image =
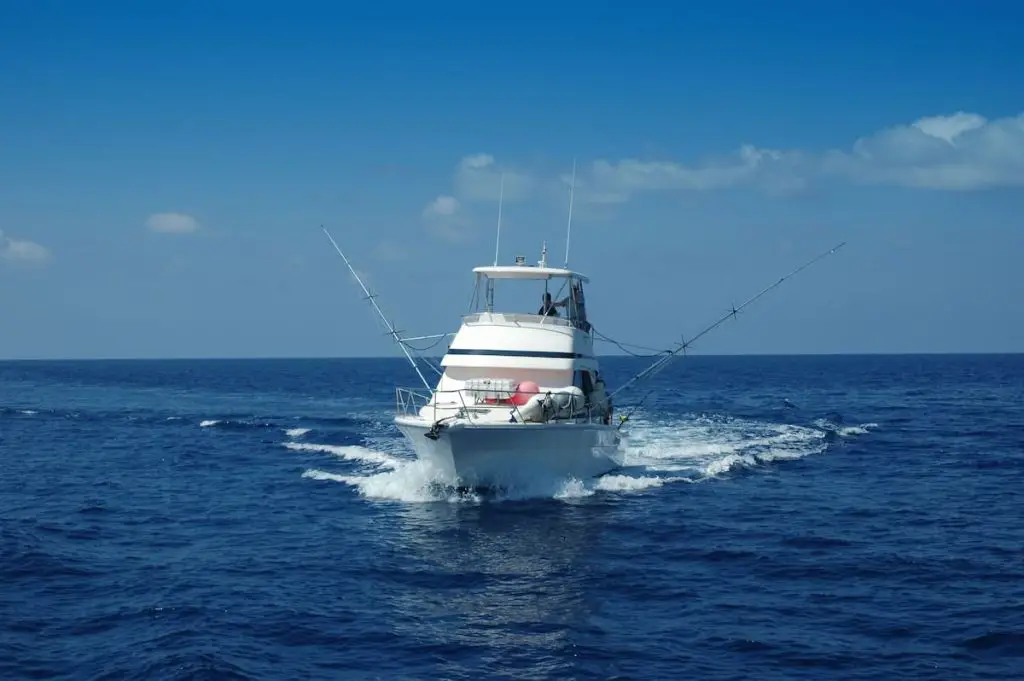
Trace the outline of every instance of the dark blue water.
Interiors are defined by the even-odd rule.
[[[0,363],[0,677],[92,679],[1012,679],[1024,675],[1024,356],[946,357],[689,358],[657,377],[661,389],[630,421],[629,468],[593,482],[538,480],[534,487],[478,498],[430,481],[390,422],[394,384],[413,385],[415,377],[401,360],[90,362]],[[636,359],[609,359],[604,366],[613,387],[641,365]]]

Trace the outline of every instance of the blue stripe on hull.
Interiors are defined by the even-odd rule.
[[[458,355],[491,356],[535,358],[566,359],[592,359],[592,357],[581,353],[546,351],[526,351],[504,350],[480,349],[465,349],[449,348],[447,355]]]

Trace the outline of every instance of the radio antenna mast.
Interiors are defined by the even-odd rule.
[[[388,328],[390,334],[395,341],[401,348],[406,357],[423,383],[430,392],[434,389],[428,382],[420,370],[417,364],[408,351],[404,339],[400,337],[398,332],[393,325],[386,317],[375,300],[376,296],[371,294],[343,252],[328,231],[322,226],[320,226],[338,253],[344,261],[349,270],[362,289],[365,295],[365,299],[369,300],[380,317]]]
[[[494,266],[498,266],[500,239],[503,196],[504,173],[502,171],[500,178],[499,198],[498,215],[497,232],[494,262]]]
[[[572,178],[570,188],[570,196],[566,242],[564,268],[568,268],[570,238],[571,234],[571,227],[574,192],[574,188],[576,173],[576,159],[574,156],[573,163],[573,167]]]

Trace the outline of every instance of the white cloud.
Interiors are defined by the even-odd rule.
[[[423,210],[423,217],[430,232],[436,237],[451,242],[463,242],[469,240],[472,236],[472,221],[459,200],[452,196],[442,195],[430,202]]]
[[[441,195],[429,203],[423,211],[423,217],[429,229],[436,237],[453,242],[467,241],[473,237],[473,218],[466,204],[476,202],[495,202],[500,199],[509,202],[522,201],[534,192],[537,182],[532,174],[522,170],[500,166],[491,155],[483,153],[464,156],[456,166],[453,181],[453,195]]]
[[[148,229],[154,232],[182,234],[196,232],[200,226],[194,217],[189,215],[180,213],[169,212],[150,215],[145,224]]]
[[[749,146],[742,147],[737,161],[718,166],[707,164],[691,169],[669,163],[660,176],[655,173],[630,184],[619,178],[611,186],[637,191],[670,188],[704,190],[750,183],[766,186],[799,186],[819,180],[831,179],[859,184],[885,185],[932,190],[964,191],[1024,185],[1024,115],[990,121],[975,113],[957,112],[951,115],[924,117],[910,124],[891,127],[856,140],[849,151],[762,150]]]
[[[915,122],[913,126],[927,135],[938,138],[950,143],[960,134],[983,127],[987,122],[985,118],[977,114],[959,112],[950,116],[938,116],[922,118]]]
[[[492,155],[480,153],[462,158],[457,165],[454,182],[455,192],[464,201],[498,201],[500,197],[505,201],[518,201],[527,198],[534,188],[534,178],[526,172],[499,166]]]
[[[458,213],[461,208],[460,202],[454,197],[445,195],[441,195],[428,204],[423,211],[423,216],[427,218],[440,217],[449,217]]]
[[[39,263],[49,260],[51,255],[48,249],[41,245],[32,241],[15,239],[8,237],[0,229],[0,259],[11,261]]]
[[[892,127],[856,141],[851,152],[833,152],[823,155],[816,169],[820,174],[834,176],[865,184],[882,184],[932,190],[967,191],[999,187],[1024,186],[1024,114],[990,121],[976,114],[958,112],[952,115],[922,118],[910,125]]]
[[[1024,186],[1024,114],[992,120],[975,113],[959,111],[951,114],[923,117],[911,123],[883,129],[854,140],[847,149],[774,149],[745,144],[731,153],[688,163],[673,160],[599,159],[581,165],[576,179],[575,200],[585,214],[600,214],[643,193],[709,191],[746,186],[777,194],[797,191],[817,182],[842,182],[855,185],[880,185],[942,191],[965,191]],[[455,195],[465,200],[497,200],[499,171],[493,158],[485,153],[464,157],[457,166]],[[570,174],[565,171],[555,178],[538,180],[536,175],[522,170],[505,172],[505,199],[514,200],[528,197],[539,183],[551,190],[546,195],[565,201]]]
[[[719,159],[712,159],[698,165],[689,166],[669,161],[645,161],[626,159],[613,162],[601,159],[593,161],[577,179],[575,197],[582,203],[623,203],[639,192],[678,190],[701,191],[725,188],[753,180],[768,165],[784,161],[784,153],[745,145],[733,155]]]

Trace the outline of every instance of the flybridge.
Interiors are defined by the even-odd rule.
[[[575,271],[562,268],[557,268],[534,266],[510,265],[512,266],[483,266],[474,268],[473,273],[482,274],[492,279],[511,279],[540,280],[556,278],[575,278],[589,284],[589,278]]]

